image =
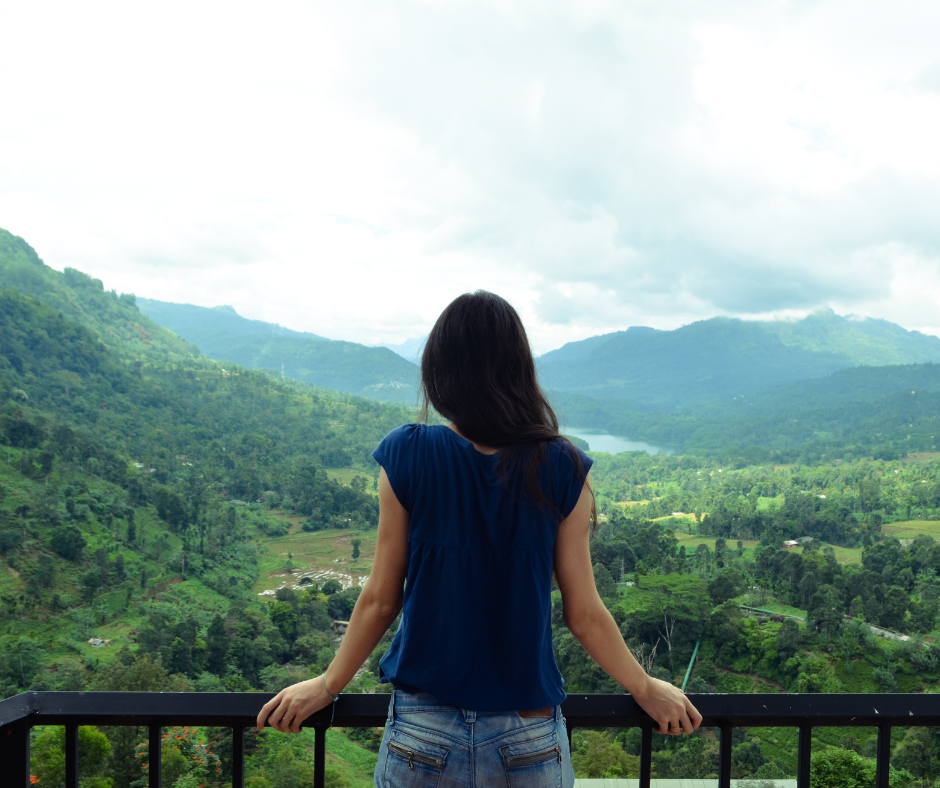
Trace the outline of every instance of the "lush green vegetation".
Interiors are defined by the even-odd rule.
[[[90,316],[84,310],[85,277],[56,273],[27,258],[41,275],[41,296],[53,294],[60,309],[15,289],[0,290],[0,692],[4,697],[29,689],[276,689],[316,671],[336,646],[330,618],[348,619],[357,591],[329,581],[259,597],[254,589],[272,556],[268,544],[290,528],[360,537],[363,546],[376,522],[375,467],[369,453],[388,430],[412,417],[398,406],[345,396],[256,371],[227,367],[188,352],[194,349],[155,325],[149,350],[120,329],[128,318],[143,326],[132,299],[103,295],[116,309]],[[96,739],[95,778],[103,785],[128,786],[141,782],[146,756],[142,731],[115,728]],[[275,735],[261,737],[252,760],[258,781],[311,758],[303,741],[285,746]],[[333,785],[368,785],[368,775],[343,756],[331,756]],[[55,762],[41,775],[46,750],[55,749],[60,732],[36,730],[36,775],[56,784]],[[164,749],[167,784],[173,784],[189,750],[173,736]],[[313,568],[288,559],[279,567],[281,574]],[[228,767],[223,757],[217,777],[224,781]],[[212,731],[197,731],[203,744]]]
[[[387,348],[373,348],[350,342],[329,340],[312,334],[293,331],[274,324],[243,318],[230,307],[207,308],[138,298],[138,305],[143,313],[180,336],[195,343],[211,358],[235,362],[246,367],[280,372],[282,368],[288,377],[331,389],[367,396],[380,400],[400,402],[415,405],[417,396],[416,385],[418,373],[417,367]]]
[[[139,314],[133,298],[110,293],[80,273],[45,268],[24,241],[0,233],[0,238],[0,456],[0,695],[32,690],[272,691],[321,671],[338,646],[333,622],[347,620],[374,556],[376,467],[369,453],[387,431],[415,415],[402,406],[331,392],[261,371],[215,362]],[[702,405],[697,418],[733,426],[776,417],[793,397],[821,411],[838,401],[842,420],[851,424],[858,391],[871,397],[871,420],[887,413],[897,421],[873,444],[834,429],[825,437],[756,455],[747,447],[669,456],[597,454],[592,475],[602,518],[592,548],[597,585],[629,645],[652,674],[681,684],[697,641],[700,645],[688,687],[695,692],[934,692],[940,679],[938,612],[940,605],[940,458],[925,441],[937,433],[910,427],[908,405],[885,411],[878,397],[899,397],[888,378],[912,387],[926,402],[913,425],[930,425],[933,366],[897,367],[877,378],[861,367],[812,382],[813,389],[769,390],[752,401]],[[166,785],[224,785],[231,775],[231,738],[223,728],[169,730],[162,749]],[[144,731],[132,727],[81,731],[84,788],[142,786],[148,757]],[[313,759],[308,739],[269,732],[248,738],[250,784],[257,788],[309,782]],[[873,769],[873,730],[815,730],[814,786],[851,785]],[[734,776],[761,778],[794,774],[797,734],[785,728],[735,732]],[[635,731],[581,731],[575,738],[575,767],[585,778],[636,774],[639,741]],[[374,730],[331,731],[327,771],[331,786],[369,786],[379,738]],[[662,777],[705,776],[716,771],[717,738],[706,730],[688,739],[655,737],[655,770]],[[940,775],[936,730],[897,731],[893,757],[897,785],[935,785]],[[617,691],[563,626],[558,598],[554,599],[556,659],[572,692]],[[43,786],[62,783],[61,728],[34,731],[34,772]],[[391,639],[389,632],[350,691],[379,691],[376,663]]]
[[[869,461],[811,466],[727,468],[685,457],[637,454],[599,455],[593,473],[602,520],[592,548],[597,586],[632,650],[653,675],[681,684],[697,641],[700,645],[688,689],[693,692],[935,692],[940,676],[938,616],[940,548],[940,460],[891,463]],[[846,776],[872,772],[876,736],[874,730],[815,729],[814,785],[846,785]],[[771,779],[795,776],[796,734],[790,729],[736,730],[733,776]],[[577,762],[585,776],[636,776],[639,739],[636,731],[576,734]],[[705,730],[690,739],[655,738],[655,770],[662,777],[700,777],[717,773],[717,738]],[[892,760],[897,785],[933,785],[940,773],[937,731],[912,729],[897,736]],[[570,692],[612,692],[617,688],[591,661],[561,623],[561,599],[556,600],[555,647]],[[886,534],[916,525],[917,533],[903,543]],[[796,549],[782,548],[784,540],[804,539]]]
[[[47,267],[26,241],[0,228],[0,288],[14,288],[22,293],[35,296],[71,320],[92,330],[97,338],[104,343],[123,360],[137,360],[146,363],[189,360],[199,352],[197,348],[142,315],[136,307],[134,296],[104,290],[102,282],[74,269],[68,268],[62,274]]]

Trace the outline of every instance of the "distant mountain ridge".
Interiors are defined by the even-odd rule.
[[[750,321],[722,317],[701,321],[670,331],[637,327],[568,344],[539,358],[539,368],[543,384],[550,389],[584,394],[599,399],[618,399],[635,410],[681,411],[693,403],[737,395],[787,383],[821,377],[845,368],[940,362],[940,338],[908,330],[884,320],[839,316],[825,309],[799,321]]]
[[[848,454],[893,459],[911,452],[936,452],[940,441],[940,364],[929,364],[842,369],[826,377],[789,383],[741,395],[691,404],[682,413],[633,410],[620,400],[597,398],[574,392],[555,391],[551,400],[566,422],[671,448],[680,453],[747,458],[753,461],[793,461],[800,458],[808,462],[823,458],[836,459]]]
[[[299,332],[274,324],[242,317],[231,306],[205,307],[138,298],[136,302],[144,314],[181,337],[198,344],[203,353],[213,359],[230,361],[246,367],[281,372],[282,368],[286,376],[322,387],[387,401],[414,404],[416,400],[417,367],[388,348],[363,346],[357,343],[327,339],[311,333]]]

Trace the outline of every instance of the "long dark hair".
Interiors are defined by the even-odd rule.
[[[523,324],[515,309],[502,297],[483,290],[459,296],[447,306],[434,325],[424,347],[421,365],[422,406],[419,420],[425,421],[431,406],[443,417],[453,423],[464,437],[475,443],[500,449],[504,480],[514,471],[524,472],[529,495],[540,505],[552,508],[560,517],[561,513],[539,486],[538,469],[546,455],[546,443],[561,440],[582,480],[587,477],[578,453],[568,439],[560,434],[558,419],[538,381],[533,356]],[[596,527],[596,510],[592,503],[592,519]]]

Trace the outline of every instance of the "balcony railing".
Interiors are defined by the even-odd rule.
[[[162,788],[160,763],[163,727],[180,725],[230,727],[233,733],[232,788],[244,788],[244,729],[253,725],[259,709],[273,695],[257,693],[132,693],[28,692],[0,702],[0,784],[25,788],[30,785],[29,729],[38,725],[65,725],[66,788],[78,788],[78,725],[141,726],[149,728],[149,788]],[[810,788],[811,730],[816,727],[869,726],[878,729],[876,787],[888,788],[892,726],[940,726],[940,694],[815,694],[809,695],[712,694],[689,696],[704,718],[703,726],[720,729],[719,787],[730,788],[733,727],[794,727],[798,729],[797,784],[800,788]],[[577,728],[636,727],[641,728],[640,787],[648,788],[651,778],[653,722],[629,695],[571,695],[562,706],[570,735]],[[386,723],[388,695],[352,694],[339,697],[332,722],[336,727],[381,727]],[[315,787],[324,788],[325,746],[333,709],[328,707],[305,721],[304,726],[315,730]]]

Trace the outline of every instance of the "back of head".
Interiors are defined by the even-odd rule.
[[[538,382],[534,361],[524,327],[515,309],[500,296],[484,291],[460,295],[444,310],[431,331],[423,352],[421,370],[425,415],[429,405],[445,418],[453,422],[464,436],[476,443],[499,448],[543,443],[560,437],[557,418]]]

